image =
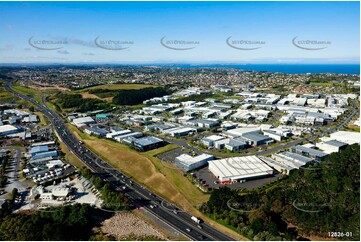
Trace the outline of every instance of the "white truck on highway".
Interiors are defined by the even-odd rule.
[[[192,216],[191,219],[198,224],[200,224],[201,220],[198,218],[194,216]]]

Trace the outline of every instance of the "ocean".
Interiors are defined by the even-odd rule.
[[[313,74],[322,73],[348,74],[360,74],[360,64],[171,64],[169,65],[160,65],[165,66],[179,68],[232,68],[249,71],[279,72],[289,74],[304,74],[309,73]]]

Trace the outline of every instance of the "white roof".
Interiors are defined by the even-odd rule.
[[[94,119],[93,119],[90,117],[81,117],[83,118],[79,118],[73,119],[73,123],[77,125],[89,123],[91,123],[95,122]]]
[[[58,188],[53,188],[52,191],[52,195],[58,197],[63,197],[67,196],[70,191],[70,189],[69,188],[61,187],[56,187]]]
[[[212,135],[205,138],[211,140],[213,141],[216,141],[224,139],[224,137],[216,135]]]
[[[301,145],[307,148],[315,148],[316,146],[315,145],[310,143],[305,143],[307,144]]]
[[[260,176],[271,174],[273,174],[273,169],[260,160],[257,156],[245,156],[243,157],[234,157],[218,160],[209,161],[209,168],[215,176],[219,177],[221,180],[234,179],[242,179]]]
[[[0,132],[5,132],[14,131],[18,129],[14,126],[12,125],[3,125],[1,126],[0,127]]]
[[[340,131],[330,134],[330,138],[333,139],[349,144],[349,145],[357,143],[360,144],[360,132],[355,132],[343,131]]]
[[[177,159],[186,164],[189,165],[203,161],[208,159],[213,158],[213,155],[205,154],[203,154],[193,157],[187,154],[181,154],[180,156],[176,157]]]
[[[231,129],[226,132],[226,133],[231,134],[237,136],[241,136],[246,133],[252,132],[260,130],[260,128],[258,127],[244,127],[246,128],[241,128]]]

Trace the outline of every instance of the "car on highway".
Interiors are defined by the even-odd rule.
[[[189,228],[184,229],[188,232],[191,232],[191,229]]]

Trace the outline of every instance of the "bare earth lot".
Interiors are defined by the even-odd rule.
[[[126,238],[130,236],[133,236],[137,238],[141,238],[147,236],[152,236],[158,238],[162,240],[166,240],[166,238],[161,232],[157,230],[151,225],[136,215],[130,212],[126,212],[122,213],[118,213],[109,219],[105,220],[102,224],[101,229],[102,233],[114,236],[117,240],[121,240]]]

